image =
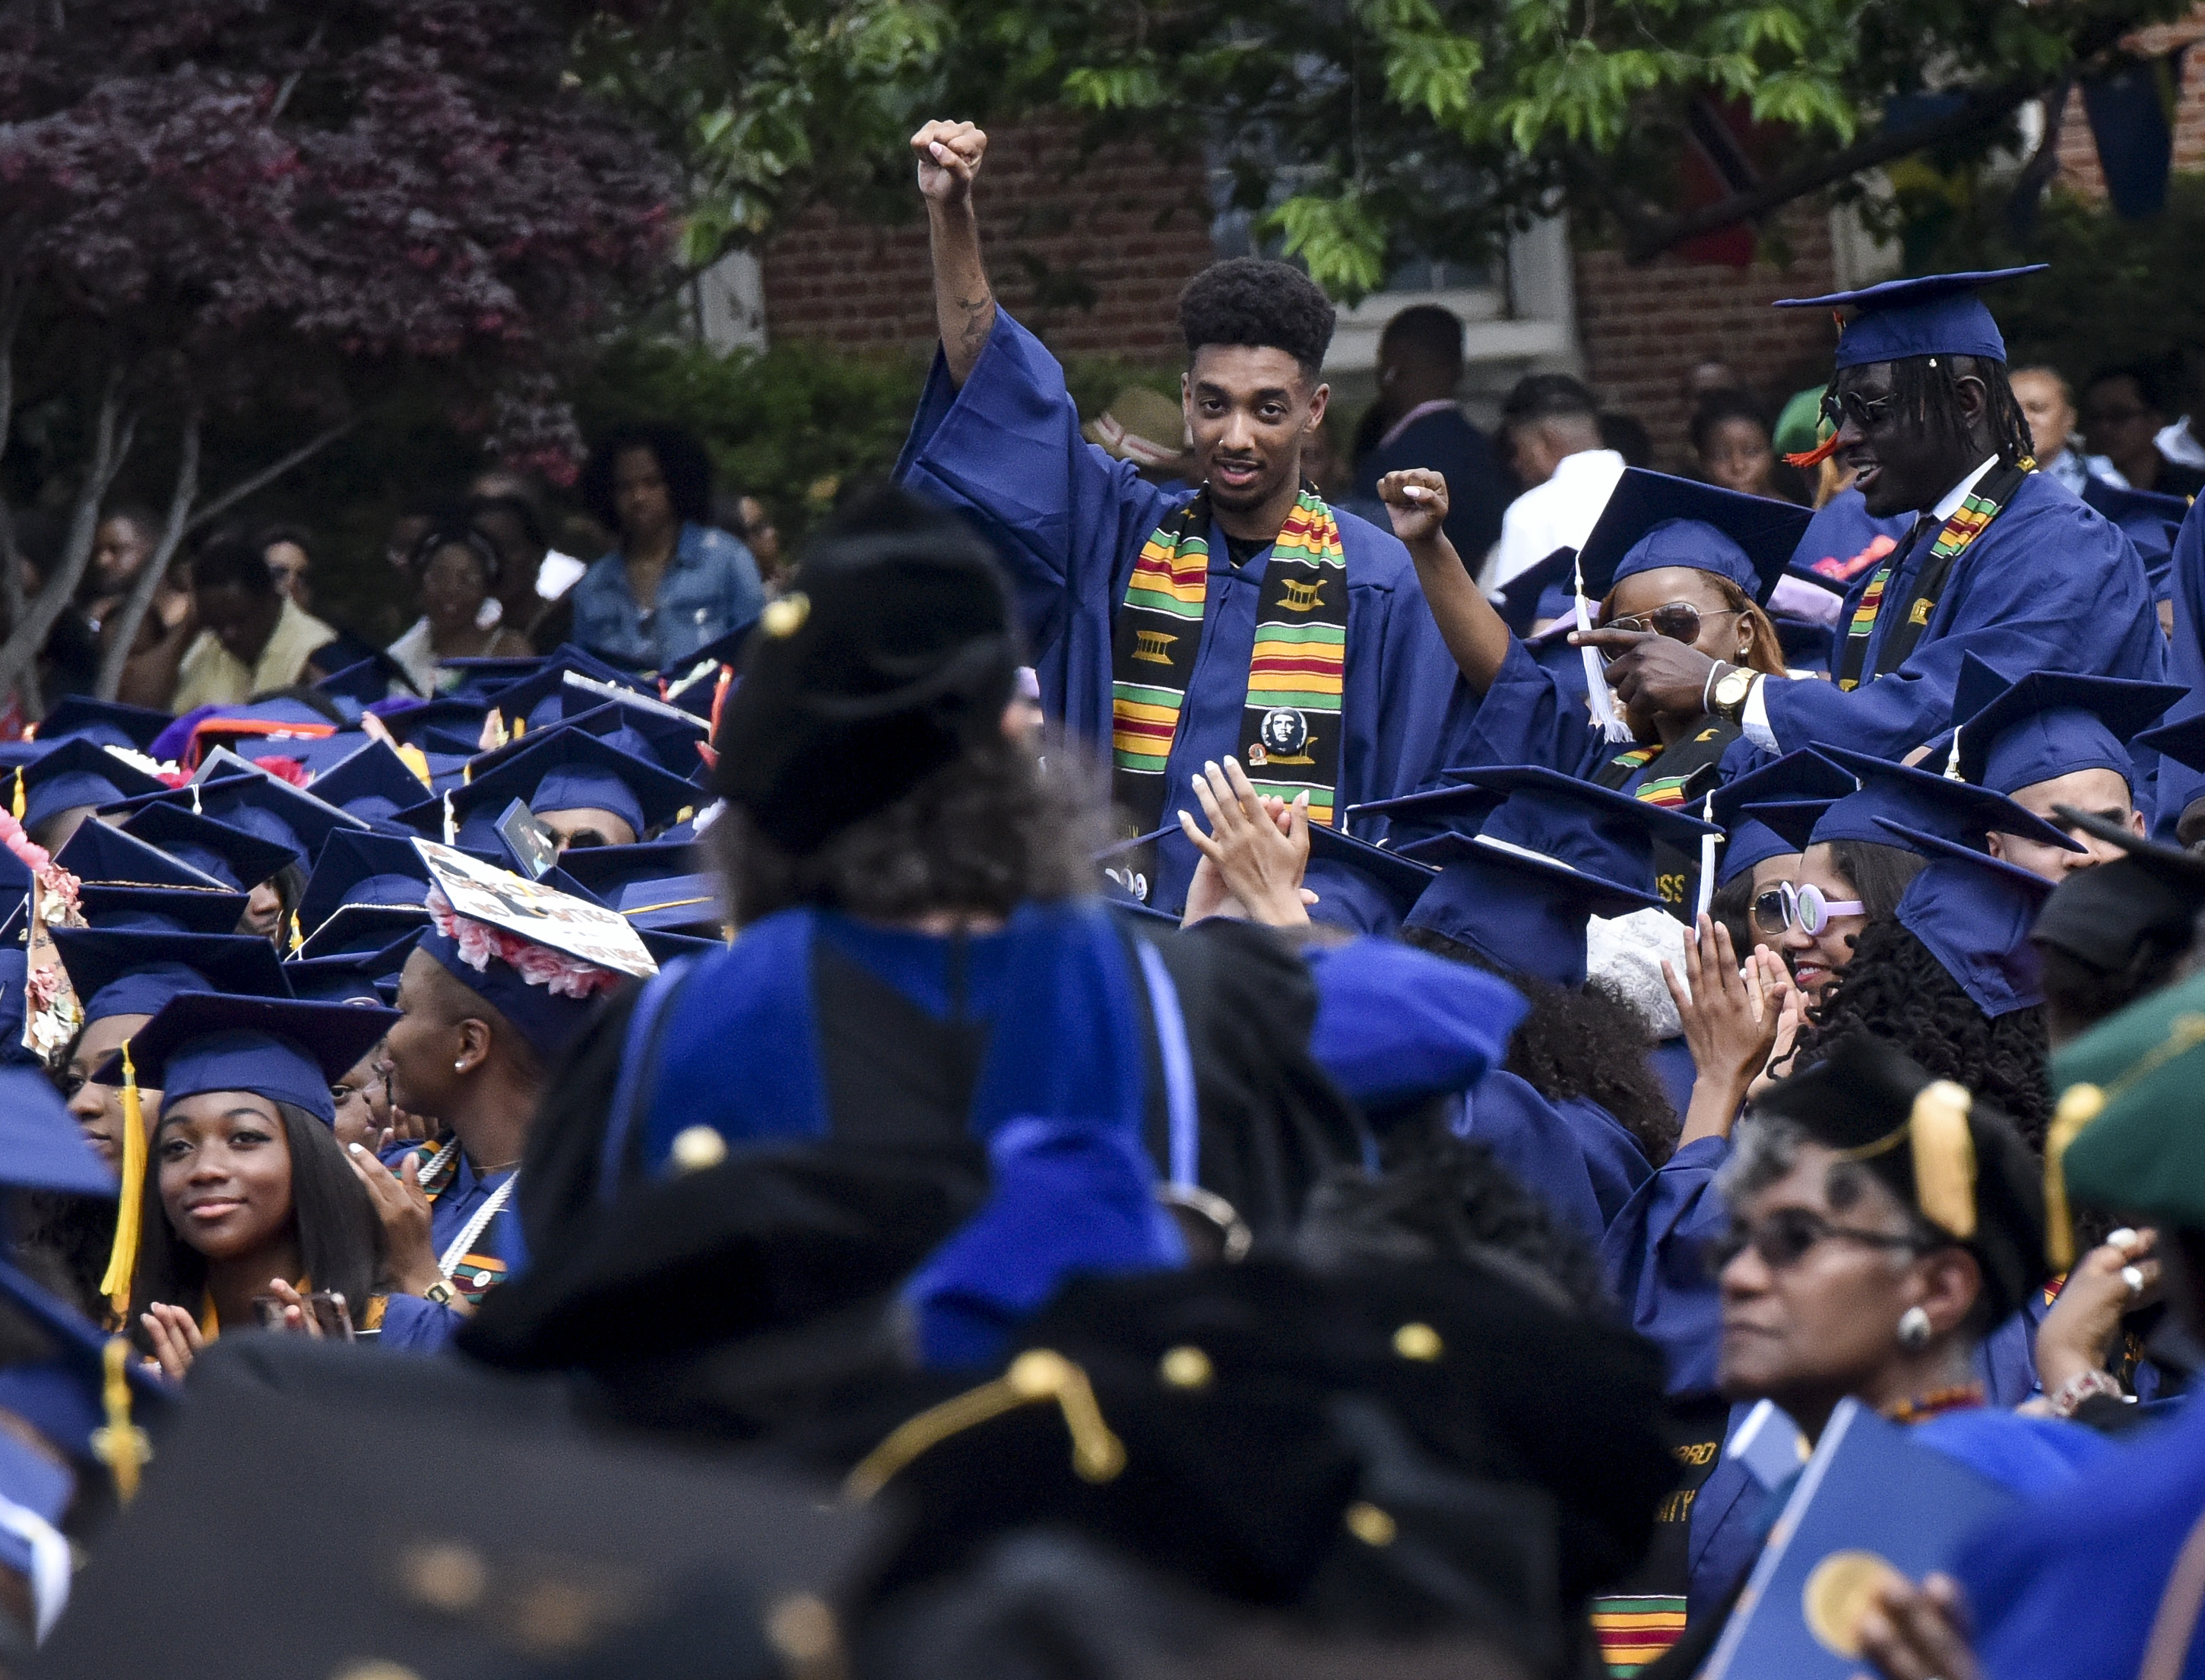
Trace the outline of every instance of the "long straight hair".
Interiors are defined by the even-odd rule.
[[[292,1211],[302,1264],[315,1289],[342,1293],[356,1321],[376,1282],[381,1262],[381,1227],[371,1199],[348,1163],[330,1127],[295,1105],[276,1101],[290,1162]],[[155,1302],[180,1306],[198,1316],[206,1293],[207,1260],[171,1228],[160,1198],[158,1147],[148,1151],[143,1218],[134,1272],[128,1332],[142,1339],[141,1314]]]

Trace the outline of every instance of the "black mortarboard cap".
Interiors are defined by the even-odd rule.
[[[1578,557],[1588,597],[1603,599],[1620,578],[1657,568],[1685,567],[1723,576],[1752,600],[1765,604],[1783,575],[1813,513],[1791,503],[1729,491],[1720,486],[1635,468],[1626,468]]]
[[[1938,1081],[1893,1047],[1866,1034],[1854,1034],[1832,1047],[1817,1064],[1778,1082],[1754,1099],[1754,1111],[1792,1120],[1818,1143],[1870,1170],[1909,1207],[1975,1254],[1982,1268],[1991,1323],[2003,1322],[2045,1278],[2042,1170],[2006,1116],[1947,1081]]]

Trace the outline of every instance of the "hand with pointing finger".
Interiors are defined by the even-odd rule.
[[[1607,662],[1606,678],[1624,710],[1641,718],[1664,716],[1690,720],[1706,715],[1706,693],[1715,661],[1690,645],[1650,631],[1596,629],[1570,634],[1571,644],[1599,648]]]

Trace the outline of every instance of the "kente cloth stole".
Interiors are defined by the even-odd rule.
[[[1596,784],[1617,791],[1629,790],[1636,799],[1667,809],[1685,810],[1697,804],[1716,785],[1721,760],[1743,731],[1739,724],[1709,719],[1691,736],[1664,749],[1657,745],[1633,747],[1614,755],[1590,777]],[[1667,908],[1687,919],[1697,901],[1699,863],[1697,849],[1683,849],[1657,839],[1653,849],[1655,889]],[[1634,789],[1628,786],[1633,776],[1649,768],[1660,773],[1645,775]]]
[[[1994,469],[1983,478],[1940,530],[1913,584],[1905,617],[1879,648],[1875,670],[1867,670],[1868,646],[1895,572],[1917,545],[1908,542],[1887,555],[1872,575],[1851,619],[1839,658],[1836,686],[1847,692],[1858,687],[1865,670],[1869,678],[1901,665],[1921,638],[1956,560],[2004,509],[2036,463],[2025,458],[2019,462]]]
[[[1333,824],[1339,768],[1347,608],[1347,568],[1339,529],[1329,507],[1305,486],[1269,552],[1259,593],[1257,626],[1239,738],[1239,754],[1257,790],[1289,800],[1306,791],[1312,821]],[[1205,490],[1156,529],[1137,557],[1114,628],[1113,665],[1113,797],[1132,819],[1128,834],[1146,834],[1162,819],[1167,769],[1200,643],[1209,572],[1209,499]]]

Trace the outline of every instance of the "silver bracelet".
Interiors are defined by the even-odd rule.
[[[1707,677],[1703,680],[1703,715],[1709,713],[1711,708],[1711,694],[1713,683],[1728,667],[1726,661],[1716,659],[1712,662]]]

